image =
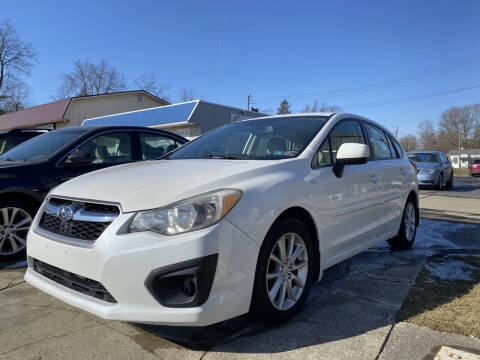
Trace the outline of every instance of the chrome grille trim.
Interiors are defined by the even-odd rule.
[[[74,212],[72,220],[76,221],[97,222],[105,223],[106,222],[112,222],[119,216],[116,214],[108,214],[90,211],[88,211],[83,208],[80,208]],[[58,212],[64,205],[59,205],[57,206],[46,202],[45,208],[45,212],[50,215],[57,216]]]
[[[52,196],[47,198],[39,212],[34,224],[33,231],[52,240],[82,247],[93,247],[98,239],[110,225],[121,213],[120,207],[118,204],[79,199],[67,198]],[[60,210],[66,206],[74,210],[71,220],[62,221],[59,216]]]

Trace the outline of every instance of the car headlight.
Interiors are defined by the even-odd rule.
[[[173,235],[206,228],[215,224],[223,218],[235,205],[242,195],[242,191],[234,189],[222,189],[197,196],[157,209],[142,211],[136,214],[129,227],[129,232],[152,231],[165,235]]]
[[[435,171],[435,169],[424,169],[423,172],[428,173],[434,173]]]

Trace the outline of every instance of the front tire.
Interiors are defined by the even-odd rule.
[[[418,210],[415,206],[414,202],[409,198],[405,206],[401,224],[398,235],[388,241],[392,250],[407,250],[411,248],[415,240],[416,235],[417,213]]]
[[[9,260],[25,256],[27,234],[37,210],[37,208],[32,204],[26,203],[23,201],[7,200],[1,202],[0,207],[0,261]]]
[[[454,179],[453,180],[454,175],[453,177],[453,171],[452,173],[449,180],[446,184],[446,188],[449,189],[451,189],[453,185]]]
[[[443,190],[444,186],[444,178],[443,173],[440,173],[436,187],[437,190]]]
[[[315,260],[312,241],[309,231],[303,223],[295,218],[285,218],[274,224],[268,233],[260,250],[258,259],[251,307],[252,313],[255,317],[272,324],[279,324],[287,321],[301,309],[305,301],[311,286]]]

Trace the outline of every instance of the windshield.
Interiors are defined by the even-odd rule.
[[[262,160],[269,159],[283,159],[296,157],[302,152],[327,121],[326,117],[309,116],[307,117],[285,117],[243,121],[218,128],[190,143],[186,144],[167,158],[172,159],[213,158],[242,159]]]
[[[70,129],[64,130],[53,131],[36,137],[27,141],[1,155],[0,160],[17,161],[28,161],[35,162],[47,160],[51,156],[53,155],[63,147],[88,130],[83,129]]]
[[[414,153],[412,154],[408,154],[408,158],[413,161],[416,162],[438,162],[438,159],[437,154],[431,153]]]

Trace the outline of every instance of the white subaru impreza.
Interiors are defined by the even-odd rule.
[[[393,249],[409,249],[413,244],[419,219],[417,178],[415,171],[395,137],[382,126],[359,116],[343,113],[321,113],[265,117],[231,124],[213,130],[160,159],[108,168],[75,178],[55,188],[46,199],[35,219],[27,240],[28,266],[25,278],[30,284],[68,303],[104,318],[141,323],[179,325],[207,325],[250,312],[267,322],[278,323],[288,320],[303,306],[312,282],[321,279],[323,270],[387,239]]]

